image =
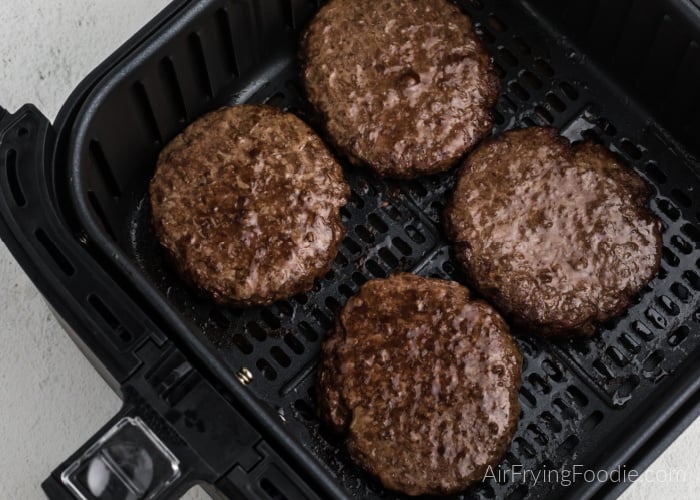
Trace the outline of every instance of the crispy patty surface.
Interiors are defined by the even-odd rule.
[[[307,95],[323,122],[330,140],[355,163],[368,165],[381,176],[409,178],[445,170],[491,131],[492,125],[491,110],[498,98],[500,85],[489,57],[475,33],[470,19],[448,0],[330,0],[317,14],[303,35],[301,44],[302,76]]]
[[[313,281],[327,272],[336,255],[344,231],[339,212],[349,195],[349,189],[340,167],[319,137],[297,117],[271,107],[246,105],[220,109],[198,119],[164,148],[159,157],[155,174],[150,184],[150,198],[156,235],[184,277],[209,294],[219,303],[237,306],[261,305],[308,290],[313,286]]]
[[[661,223],[647,207],[651,189],[640,177],[602,146],[587,142],[571,145],[552,128],[533,127],[509,132],[480,146],[465,160],[445,216],[445,227],[472,286],[519,326],[544,336],[572,336],[593,334],[597,325],[621,313],[641,290],[658,273],[661,251]]]
[[[334,328],[322,346],[322,358],[317,381],[317,395],[320,418],[335,431],[344,435],[351,458],[389,488],[411,494],[447,494],[463,490],[482,479],[487,467],[500,461],[514,434],[520,410],[517,395],[520,385],[522,358],[505,322],[493,308],[484,302],[471,300],[468,289],[454,282],[425,278],[403,273],[365,283],[357,295],[351,298],[338,316]]]

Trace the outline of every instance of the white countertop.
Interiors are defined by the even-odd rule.
[[[0,427],[0,498],[14,500],[43,498],[39,485],[60,462],[66,458],[118,411],[121,401],[107,386],[57,323],[39,294],[4,246],[0,244],[0,407],[3,411]],[[13,112],[24,103],[33,103],[52,120],[71,92],[87,73],[169,2],[162,0],[4,0],[0,14],[0,105]],[[659,479],[672,470],[684,471],[686,481],[634,483],[621,497],[625,500],[695,498],[700,487],[700,422],[696,422],[651,466],[650,473]],[[207,498],[200,490],[188,493],[187,498]]]

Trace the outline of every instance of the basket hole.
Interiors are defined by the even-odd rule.
[[[404,256],[408,256],[412,254],[412,247],[401,238],[400,237],[396,237],[391,240],[393,244]]]
[[[528,86],[533,89],[540,89],[543,85],[542,81],[536,76],[531,72],[526,70],[521,73],[520,77],[524,84]]]
[[[597,123],[598,127],[608,136],[614,136],[617,134],[617,130],[615,126],[608,120],[604,118],[598,118]]]
[[[304,400],[299,399],[294,402],[294,408],[298,413],[304,420],[311,421],[315,419],[315,414],[313,410],[309,404]]]
[[[521,397],[521,401],[532,408],[536,408],[536,399],[534,395],[530,391],[524,387],[521,387],[519,393]]]
[[[253,353],[253,346],[244,336],[240,334],[235,334],[232,339],[233,343],[242,353],[247,355]]]
[[[663,246],[662,252],[662,256],[664,261],[668,264],[673,267],[677,267],[680,263],[680,258],[673,253],[669,248]]]
[[[121,189],[117,181],[113,170],[106,157],[103,149],[100,143],[96,140],[92,140],[89,146],[89,150],[92,161],[95,166],[109,193],[114,198],[119,198],[122,193]]]
[[[456,268],[451,262],[447,261],[442,264],[442,270],[449,276],[453,276],[456,272]]]
[[[538,444],[543,446],[548,443],[548,439],[546,435],[537,425],[533,424],[529,424],[527,429],[533,440]]]
[[[621,140],[620,145],[621,149],[627,154],[627,156],[634,160],[638,160],[642,158],[642,153],[641,149],[630,140],[625,138]]]
[[[693,271],[688,270],[683,273],[683,277],[690,285],[695,291],[700,291],[700,277]]]
[[[581,132],[581,136],[586,140],[596,144],[603,144],[603,142],[600,137],[598,133],[595,130],[591,129],[587,129]]]
[[[547,394],[551,392],[551,388],[543,378],[538,374],[534,373],[529,376],[528,379],[531,385],[541,393],[543,394]]]
[[[426,239],[419,229],[412,225],[406,227],[405,231],[411,240],[418,244],[425,243]]]
[[[269,479],[263,478],[260,482],[260,486],[270,500],[289,500],[287,496],[282,493]]]
[[[304,321],[299,323],[298,328],[299,331],[306,340],[310,342],[314,342],[318,340],[318,334],[312,326]]]
[[[626,366],[629,362],[628,358],[617,348],[613,346],[609,346],[605,351],[608,356],[614,363],[620,367]]]
[[[474,9],[479,10],[483,9],[483,4],[481,0],[467,0],[467,3],[473,7]]]
[[[367,282],[367,278],[359,272],[356,272],[352,274],[352,280],[357,284],[355,285],[361,286],[365,283]]]
[[[580,441],[575,435],[571,435],[559,446],[557,450],[558,454],[566,456],[566,455],[570,455],[573,451],[578,445]]]
[[[648,341],[652,339],[653,335],[651,331],[645,324],[640,321],[634,321],[632,324],[633,331],[643,340]]]
[[[574,101],[578,99],[579,95],[576,89],[572,85],[567,82],[562,82],[559,87],[564,96],[565,96],[570,100]]]
[[[389,268],[393,269],[397,267],[399,263],[398,259],[394,256],[388,248],[381,248],[378,253],[379,256],[382,260]]]
[[[691,224],[685,223],[681,228],[681,232],[691,239],[696,245],[696,246],[700,246],[700,230],[695,226]]]
[[[341,284],[338,288],[339,293],[341,293],[344,297],[349,298],[353,296],[354,292],[352,288],[346,284]]]
[[[377,231],[381,233],[384,233],[388,231],[388,225],[383,221],[381,219],[377,214],[372,213],[368,217],[368,221],[371,226]]]
[[[688,255],[693,251],[693,246],[687,241],[679,235],[675,235],[671,238],[671,242],[674,247],[682,253]]]
[[[558,398],[554,400],[553,405],[557,409],[564,420],[575,420],[578,416],[577,412],[574,410],[561,399]]]
[[[36,238],[61,271],[68,276],[73,276],[75,273],[75,268],[62,252],[59,249],[56,245],[44,231],[43,229],[37,229],[35,233]]]
[[[497,111],[494,110],[492,113],[494,120],[494,122],[498,125],[502,125],[505,121],[505,120],[502,114]]]
[[[688,337],[689,333],[689,328],[684,325],[671,332],[668,336],[667,340],[669,345],[674,347],[680,344],[684,340]]]
[[[546,411],[541,414],[541,418],[549,429],[554,432],[557,433],[561,431],[563,427],[560,421],[553,415],[550,412]]]
[[[654,372],[664,359],[664,355],[662,351],[656,350],[648,356],[645,360],[643,364],[643,370],[648,373]]]
[[[319,308],[314,308],[311,313],[312,315],[323,329],[329,329],[332,324],[332,320],[323,312]]]
[[[531,49],[529,45],[520,37],[518,36],[514,36],[513,39],[513,44],[521,53],[525,54],[529,54],[531,53]]]
[[[269,362],[263,358],[261,358],[256,362],[256,366],[266,379],[272,381],[277,378],[277,373]]]
[[[667,182],[667,176],[661,171],[656,163],[651,161],[646,163],[645,168],[646,172],[652,180],[659,184],[663,184]]]
[[[475,30],[476,34],[487,44],[491,44],[495,42],[496,38],[491,32],[479,24],[475,24]]]
[[[557,95],[552,92],[547,93],[545,98],[547,103],[551,108],[560,113],[566,110],[566,106],[563,101],[556,96]]]
[[[537,105],[534,110],[536,115],[540,118],[545,122],[549,124],[553,123],[554,119],[552,115],[547,109],[540,105]]]
[[[337,254],[334,262],[336,266],[340,267],[344,267],[348,265],[349,264],[349,260],[347,258],[342,252],[338,252],[338,254]]]
[[[518,65],[518,60],[508,49],[504,47],[500,47],[498,50],[497,55],[500,61],[501,61],[507,65],[513,67]]]
[[[625,333],[620,336],[619,341],[621,346],[626,349],[629,353],[636,354],[640,349],[640,344],[634,338],[630,336],[626,333]]]
[[[251,321],[247,323],[246,328],[247,333],[249,333],[252,337],[258,341],[262,342],[267,339],[267,335],[264,329],[256,322]]]
[[[20,185],[17,170],[17,152],[13,149],[7,150],[5,161],[8,183],[11,194],[17,206],[22,207],[26,206],[26,199]]]
[[[548,78],[554,76],[554,71],[551,65],[543,59],[539,58],[534,60],[534,67],[538,73]]]
[[[488,16],[487,21],[488,26],[497,32],[501,33],[506,32],[508,28],[506,24],[499,18],[496,15],[492,14]]]
[[[102,300],[98,296],[91,294],[88,298],[88,302],[98,314],[102,317],[109,327],[115,330],[120,326],[120,322],[112,312]]]
[[[680,215],[680,210],[669,200],[662,198],[657,201],[658,208],[672,221],[675,221],[679,219]]]
[[[22,138],[24,138],[28,136],[29,134],[29,129],[26,127],[20,127],[17,132],[17,137]]]
[[[343,246],[349,251],[353,254],[357,254],[361,251],[361,247],[354,240],[349,237],[346,237],[343,241]]]
[[[152,104],[145,85],[140,81],[133,84],[132,89],[133,96],[135,101],[137,110],[150,133],[153,141],[157,144],[161,144],[163,139]]]
[[[118,326],[117,330],[119,338],[123,343],[127,344],[133,341],[133,335],[127,330],[122,326]]]
[[[116,237],[115,234],[103,208],[96,195],[93,191],[88,191],[88,199],[97,217],[101,222],[104,229],[112,240],[116,241]]]
[[[513,441],[517,456],[524,456],[528,458],[534,458],[536,454],[532,446],[524,439],[520,437],[516,437]]]
[[[273,358],[284,368],[288,367],[291,363],[291,359],[287,355],[279,346],[275,346],[270,349],[270,353]]]
[[[566,393],[575,404],[580,407],[584,407],[588,405],[589,401],[585,394],[581,390],[574,386],[568,386]]]
[[[656,309],[650,306],[645,312],[646,317],[650,320],[655,327],[659,329],[666,329],[668,323],[664,315],[662,314]]]
[[[506,75],[506,71],[499,64],[494,62],[493,65],[494,71],[495,69],[496,75],[500,78],[498,79],[503,79]]]
[[[685,303],[689,301],[691,297],[689,290],[683,285],[677,282],[676,282],[671,285],[671,290],[674,295],[683,302]]]
[[[264,309],[260,314],[262,319],[272,330],[276,330],[281,327],[281,323],[279,317],[275,314],[274,314],[268,309]]]
[[[365,203],[361,196],[356,193],[355,190],[351,190],[351,192],[348,202],[357,208],[360,209],[364,208]]]
[[[520,85],[519,83],[515,82],[510,82],[508,85],[508,91],[519,99],[523,101],[527,101],[530,97],[530,95],[525,88]]]
[[[230,321],[228,319],[219,309],[215,308],[209,312],[209,317],[214,324],[220,328],[224,330],[228,329],[230,325]]]
[[[671,192],[671,196],[681,205],[685,207],[690,207],[692,204],[692,200],[679,189],[673,189]]]
[[[615,395],[619,398],[624,401],[630,397],[632,393],[639,384],[640,380],[638,376],[632,375],[625,380],[616,391]]]
[[[340,310],[341,308],[341,304],[333,297],[330,296],[325,299],[325,304],[328,309],[334,314]]]
[[[390,204],[384,209],[385,213],[393,220],[398,222],[401,218],[401,214],[399,210],[394,206]]]
[[[239,68],[235,52],[229,16],[227,9],[221,8],[216,13],[217,24],[224,48],[225,61],[229,73],[235,76],[239,76]]]
[[[284,341],[295,354],[301,354],[305,351],[304,346],[294,335],[288,334],[284,336]]]
[[[364,226],[355,226],[355,234],[360,237],[360,239],[366,243],[370,244],[370,245],[374,243],[374,235]]]
[[[604,416],[601,411],[596,410],[589,415],[582,423],[582,427],[584,431],[588,432],[592,430],[599,425],[602,421]]]
[[[606,381],[612,379],[613,375],[607,366],[600,360],[596,359],[593,363],[594,368]]]
[[[367,260],[365,264],[365,268],[376,278],[387,278],[387,273],[373,260]]]
[[[549,359],[544,359],[541,364],[543,370],[550,379],[556,382],[560,382],[563,378],[563,374],[560,368],[553,361]]]
[[[680,313],[680,308],[672,299],[665,295],[661,295],[663,296],[658,297],[657,301],[661,306],[669,315],[676,316]]]

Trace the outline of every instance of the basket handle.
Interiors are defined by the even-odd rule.
[[[88,440],[82,447],[60,466],[42,486],[48,497],[53,500],[73,499],[90,500],[128,500],[145,499],[154,500],[179,498],[197,483],[213,481],[210,472],[192,452],[183,447],[182,441],[169,425],[147,404],[127,399],[118,414]]]

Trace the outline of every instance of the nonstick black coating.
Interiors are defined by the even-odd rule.
[[[308,2],[206,2],[194,19],[170,29],[169,34],[145,46],[138,62],[116,71],[84,115],[73,165],[78,185],[73,194],[82,201],[81,219],[99,223],[101,229],[91,234],[126,273],[143,273],[192,327],[192,335],[203,334],[235,372],[246,366],[254,377],[248,388],[287,417],[304,423],[298,429],[300,440],[336,474],[339,482],[356,498],[396,498],[350,463],[341,446],[318,426],[312,396],[319,346],[338,309],[365,281],[401,270],[463,281],[440,227],[441,212],[456,172],[406,182],[382,181],[366,171],[347,166],[345,174],[352,187],[351,200],[341,214],[349,232],[331,272],[313,290],[265,308],[239,310],[219,307],[187,286],[166,263],[152,231],[146,190],[158,150],[196,116],[219,105],[263,102],[291,110],[313,124],[314,120],[300,89],[296,51],[299,30],[316,6]],[[524,355],[522,415],[516,436],[499,470],[506,471],[517,465],[531,471],[572,469],[575,463],[592,470],[613,466],[605,457],[624,457],[626,442],[642,432],[629,422],[640,422],[688,375],[683,368],[700,346],[700,242],[697,163],[681,144],[599,66],[562,34],[568,28],[538,14],[537,3],[458,1],[472,17],[501,74],[503,93],[497,107],[495,133],[532,124],[553,125],[572,141],[588,139],[602,143],[620,155],[655,188],[651,208],[664,222],[662,270],[631,308],[589,340],[551,343],[521,335],[517,338]],[[590,494],[601,485],[580,482],[570,487],[560,474],[558,481],[535,481],[530,478],[489,479],[464,495],[471,498],[559,498],[565,494]],[[606,9],[603,1],[592,8]]]

